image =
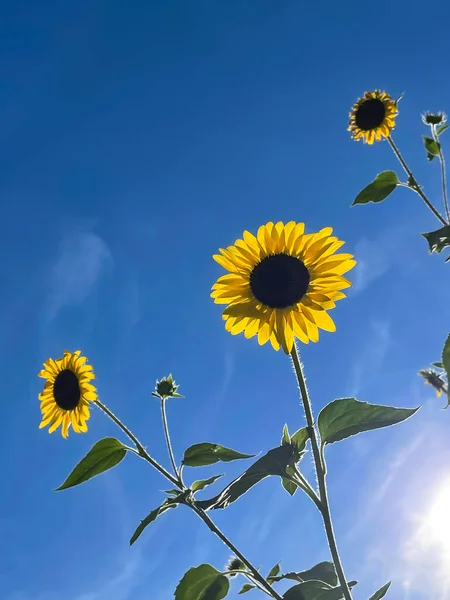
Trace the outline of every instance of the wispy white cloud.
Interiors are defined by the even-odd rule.
[[[403,258],[402,250],[404,249],[409,229],[403,225],[398,227],[384,230],[378,236],[371,240],[367,238],[361,238],[356,244],[354,253],[357,260],[357,264],[352,274],[353,284],[352,293],[354,294],[363,291],[377,279],[384,275],[399,260]]]
[[[61,309],[66,306],[71,306],[79,304],[86,300],[93,291],[100,278],[112,263],[111,253],[107,245],[101,237],[91,232],[74,232],[64,236],[60,243],[57,259],[51,270],[47,303],[47,314],[50,319],[55,318]]]
[[[370,324],[371,334],[364,346],[357,354],[359,358],[355,362],[352,367],[351,371],[349,387],[351,396],[357,396],[363,387],[369,385],[373,379],[377,377],[390,346],[391,342],[390,322],[373,320]]]

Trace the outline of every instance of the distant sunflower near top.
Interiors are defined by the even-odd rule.
[[[335,302],[345,297],[341,290],[350,287],[352,283],[342,276],[357,264],[351,254],[333,254],[345,243],[331,234],[333,228],[325,228],[316,233],[304,234],[304,224],[291,221],[287,224],[270,222],[259,227],[256,237],[247,231],[234,244],[213,257],[220,265],[231,273],[219,277],[210,294],[216,303],[227,304],[223,314],[226,330],[234,334],[244,332],[246,339],[257,335],[260,346],[270,340],[275,351],[282,347],[286,354],[291,353],[295,337],[305,343],[319,341],[319,328],[328,331],[335,331],[334,322],[326,311],[335,307]]]
[[[76,433],[87,432],[87,421],[90,417],[89,403],[98,399],[96,388],[89,382],[95,378],[92,365],[86,365],[87,358],[81,355],[80,350],[73,353],[65,352],[63,357],[59,359],[49,358],[44,364],[44,369],[40,371],[39,376],[46,379],[43,392],[39,396],[41,404],[42,419],[39,428],[49,426],[49,434],[61,426],[62,437],[67,438],[70,425]]]
[[[382,137],[388,138],[395,125],[395,119],[398,113],[396,102],[386,93],[376,90],[372,92],[368,92],[354,104],[353,108],[350,114],[350,120],[348,129],[351,133],[352,138],[357,141],[362,139],[369,144],[373,144],[374,141],[381,141]]]

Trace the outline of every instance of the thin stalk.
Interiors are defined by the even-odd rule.
[[[182,484],[181,474],[178,470],[175,459],[171,442],[168,425],[166,412],[165,407],[166,398],[161,398],[161,409],[162,419],[164,431],[168,452],[174,472],[178,480]]]
[[[250,574],[270,596],[276,600],[284,600],[277,592],[265,579],[252,564],[234,545],[221,531],[203,509],[196,506],[195,502],[187,502],[186,504],[190,507],[216,536],[245,564],[248,569]],[[95,403],[128,437],[135,445],[137,450],[137,454],[148,462],[158,471],[172,483],[181,490],[185,487],[163,467],[155,460],[151,457],[133,433],[101,402],[98,399]]]
[[[421,198],[429,209],[440,222],[444,225],[448,224],[446,221],[429,200],[417,182],[413,174],[406,163],[397,147],[394,142],[390,135],[387,139],[395,155],[399,161],[408,176],[408,187],[417,193]]]
[[[256,588],[263,592],[267,595],[271,596],[267,590],[261,587],[261,585],[256,581],[254,579],[251,574],[247,571],[243,570],[234,570],[232,571],[227,571],[223,573],[224,575],[237,574],[241,574],[245,576]]]
[[[174,477],[154,459],[150,456],[143,446],[132,432],[101,402],[98,399],[95,403],[129,438],[135,445],[138,451],[140,457],[146,460],[158,471],[180,489],[183,489],[178,480]]]
[[[301,473],[295,464],[294,469],[296,478],[292,477],[293,478],[287,477],[287,478],[301,488],[310,498],[314,503],[320,511],[322,507],[321,502],[319,498],[314,490],[307,480]]]
[[[191,507],[198,516],[219,539],[245,564],[251,575],[268,593],[273,598],[276,600],[282,600],[282,596],[272,587],[253,565],[234,545],[209,517],[206,512],[198,507],[194,504],[190,504]]]
[[[450,224],[450,211],[447,194],[446,168],[445,160],[443,151],[436,132],[436,126],[433,124],[432,129],[433,138],[438,145],[439,153],[439,157],[441,168],[441,177],[443,196],[444,207],[447,219]]]
[[[312,448],[321,504],[320,510],[323,520],[328,543],[339,581],[345,600],[352,600],[352,595],[345,576],[338,550],[332,522],[327,489],[326,482],[325,470],[319,446],[318,435],[315,426],[311,403],[308,392],[302,367],[295,343],[291,352],[291,356],[299,386]]]

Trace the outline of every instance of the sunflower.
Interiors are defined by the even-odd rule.
[[[62,437],[67,438],[70,424],[76,433],[87,432],[87,421],[90,417],[89,402],[97,400],[96,388],[89,382],[95,378],[92,365],[86,365],[87,358],[81,355],[80,350],[72,353],[66,351],[61,359],[49,358],[44,364],[44,369],[40,371],[39,376],[46,379],[43,392],[38,395],[41,403],[42,420],[38,428],[49,426],[49,433],[53,432],[61,425]]]
[[[437,397],[440,397],[443,392],[446,393],[447,391],[446,385],[444,381],[439,373],[431,369],[421,369],[418,374],[424,378],[424,383],[430,385],[435,389]]]
[[[358,140],[362,139],[369,144],[373,144],[374,141],[381,141],[382,137],[388,138],[392,129],[395,127],[395,118],[398,113],[397,105],[387,93],[376,90],[373,92],[368,92],[354,104],[353,108],[350,114],[349,129],[354,140]]]
[[[259,228],[256,236],[247,231],[243,231],[243,239],[238,239],[233,246],[221,250],[213,258],[230,273],[220,277],[213,286],[211,296],[216,303],[227,304],[223,314],[226,330],[234,334],[244,332],[246,339],[257,335],[260,346],[269,340],[276,351],[281,346],[286,353],[291,353],[295,337],[305,343],[319,340],[319,328],[328,331],[335,331],[335,324],[326,311],[335,307],[335,302],[345,297],[341,290],[352,285],[343,275],[356,264],[351,254],[333,254],[345,243],[332,235],[332,228],[325,228],[316,233],[304,234],[304,224],[292,221],[286,224],[269,222]]]

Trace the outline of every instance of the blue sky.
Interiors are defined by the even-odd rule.
[[[107,474],[71,491],[52,492],[96,440],[117,431],[95,410],[86,435],[71,434],[68,440],[38,429],[40,381],[35,375],[45,359],[80,347],[94,365],[101,397],[147,444],[153,455],[167,465],[157,404],[149,394],[156,378],[173,371],[186,399],[170,403],[169,414],[177,457],[192,443],[209,440],[247,452],[265,451],[278,444],[285,421],[293,432],[304,423],[288,358],[224,331],[219,309],[209,298],[210,287],[221,271],[211,258],[216,249],[270,220],[305,221],[310,232],[331,224],[360,263],[351,275],[355,286],[333,312],[338,331],[301,350],[316,411],[336,397],[352,395],[369,402],[424,407],[414,419],[394,429],[370,433],[329,448],[329,488],[341,552],[348,577],[359,580],[354,600],[362,600],[392,577],[391,600],[448,599],[448,548],[417,537],[437,488],[449,479],[448,415],[416,375],[418,369],[437,359],[448,329],[450,290],[445,284],[449,268],[441,257],[429,256],[419,233],[436,227],[417,196],[400,189],[381,206],[348,208],[355,194],[381,170],[398,167],[386,143],[369,147],[351,142],[346,131],[348,108],[367,89],[384,88],[394,96],[406,91],[394,137],[432,198],[440,196],[438,165],[426,163],[420,137],[425,131],[418,114],[427,109],[450,109],[447,71],[441,61],[450,53],[447,26],[450,10],[442,1],[433,5],[434,24],[421,3],[305,3],[297,1],[242,0],[140,1],[97,0],[70,2],[20,0],[3,7],[0,28],[0,195],[2,202],[0,329],[4,414],[1,444],[3,489],[0,500],[1,586],[5,600],[141,600],[170,598],[176,584],[187,568],[208,561],[221,568],[230,554],[191,514],[180,509],[166,514],[130,549],[127,541],[140,519],[161,502],[165,481],[132,456]],[[252,561],[266,570],[281,559],[284,570],[300,570],[328,557],[319,519],[305,497],[288,498],[275,478],[264,482],[215,519]],[[244,467],[236,463],[225,468],[231,478]],[[309,456],[303,469],[312,474]]]

